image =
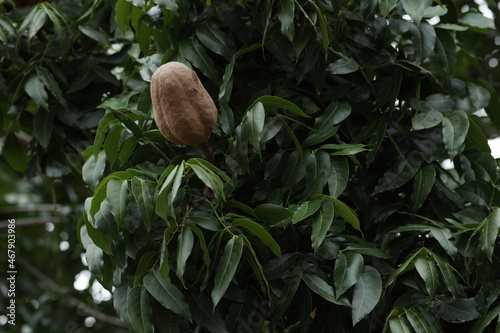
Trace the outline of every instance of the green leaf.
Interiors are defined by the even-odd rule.
[[[243,238],[235,235],[227,242],[222,256],[219,262],[214,280],[214,288],[212,289],[211,296],[213,303],[213,309],[215,309],[218,303],[224,295],[228,287],[236,272],[243,250]]]
[[[363,271],[359,280],[354,287],[352,303],[352,322],[354,326],[362,319],[368,315],[376,306],[382,294],[382,281],[379,272],[374,268],[370,266],[364,266]]]
[[[324,200],[321,204],[320,208],[318,212],[316,212],[315,216],[312,222],[311,245],[315,252],[324,240],[329,229],[333,222],[334,212],[334,206],[332,201],[328,200]]]
[[[350,58],[341,58],[332,63],[327,66],[327,71],[335,75],[343,75],[355,72],[360,68],[356,61],[354,59]]]
[[[33,127],[34,133],[42,147],[46,148],[48,147],[52,132],[55,114],[44,109],[39,109],[35,115],[33,119]]]
[[[110,163],[114,164],[118,156],[118,148],[120,144],[122,133],[125,128],[123,125],[118,123],[111,127],[104,143],[104,149],[107,158]]]
[[[316,151],[312,151],[309,155],[307,159],[306,174],[305,178],[306,184],[306,189],[304,193],[304,197],[308,197],[315,194],[319,193],[323,193],[323,190],[327,183],[331,175],[331,158],[327,152],[323,150]]]
[[[177,268],[176,273],[183,284],[184,280],[183,276],[186,268],[187,261],[193,250],[194,242],[194,238],[193,234],[192,229],[187,226],[183,226],[178,236],[177,249],[177,254],[176,258],[177,262]]]
[[[490,103],[491,97],[490,93],[484,86],[470,82],[467,84],[467,88],[472,105],[472,111],[474,112],[487,107]]]
[[[51,72],[45,67],[41,66],[37,66],[36,69],[37,75],[51,94],[57,98],[58,102],[64,105],[66,105],[66,101],[64,99],[62,91],[60,88],[58,83]]]
[[[42,80],[35,74],[29,75],[24,84],[24,88],[26,92],[34,102],[42,107],[47,110],[49,109],[48,102],[48,96],[44,85]]]
[[[115,310],[118,315],[118,317],[127,327],[132,328],[132,326],[128,312],[127,305],[127,296],[129,288],[128,286],[122,284],[114,290],[112,296],[113,306]]]
[[[482,316],[480,320],[476,321],[469,332],[472,333],[480,333],[484,332],[486,328],[493,320],[499,316],[500,312],[500,305],[499,305],[486,313],[486,314]]]
[[[363,256],[361,254],[349,251],[350,252],[340,252],[335,262],[334,271],[334,282],[336,294],[335,294],[337,299],[345,293],[348,289],[356,284],[359,280],[363,272],[364,262]]]
[[[114,18],[118,25],[118,27],[121,33],[124,34],[128,28],[128,24],[131,16],[132,10],[132,4],[129,2],[125,0],[119,0],[116,2],[115,9],[115,18]]]
[[[391,285],[394,283],[398,276],[414,268],[414,262],[415,258],[419,255],[424,256],[424,257],[428,255],[428,252],[426,248],[421,248],[421,249],[405,258],[404,262],[399,265],[398,269],[395,270],[389,277],[385,284],[384,289],[386,289]]]
[[[173,284],[166,282],[162,277],[158,271],[152,271],[143,278],[144,286],[153,297],[164,307],[178,314],[191,322],[192,318],[189,306],[186,302],[185,298],[181,291]]]
[[[210,50],[222,56],[228,60],[230,60],[235,52],[235,46],[232,39],[228,38],[228,37],[217,25],[212,22],[206,22],[208,23],[197,27],[196,31],[196,35],[201,42]]]
[[[480,239],[479,237],[480,245],[480,249],[483,254],[491,261],[492,261],[494,249],[498,234],[500,226],[500,208],[495,207],[485,220],[481,222],[480,229]]]
[[[90,271],[98,277],[101,278],[104,276],[104,266],[103,253],[102,249],[98,247],[94,244],[89,244],[86,250],[85,257],[88,266]]]
[[[98,30],[88,26],[78,26],[79,30],[85,35],[93,40],[97,41],[101,44],[108,46],[110,45],[110,42],[107,35],[106,34],[102,29]]]
[[[306,284],[309,288],[312,291],[326,300],[334,304],[340,304],[338,305],[348,306],[344,300],[339,300],[335,298],[334,291],[333,287],[326,282],[326,281],[322,279],[318,276],[313,274],[303,274],[302,279]]]
[[[277,256],[281,256],[281,250],[279,245],[264,227],[252,220],[244,218],[238,218],[233,220],[231,224],[235,227],[239,226],[244,228],[253,235],[257,237],[262,243],[270,248],[273,253]]]
[[[376,194],[394,189],[406,184],[409,180],[413,178],[416,173],[419,169],[418,167],[412,164],[413,161],[407,159],[403,159],[393,164],[393,166],[387,170],[379,180],[375,188],[374,194]]]
[[[203,259],[204,263],[207,267],[210,265],[211,261],[209,250],[208,250],[204,235],[200,228],[197,226],[188,222],[184,222],[187,227],[191,228],[198,238],[198,244],[202,250],[203,254]]]
[[[284,191],[288,190],[298,183],[301,180],[305,177],[306,167],[306,162],[302,155],[297,151],[293,151],[288,157],[286,161],[284,172],[282,178],[283,185],[282,187]]]
[[[41,8],[43,7],[36,6],[37,9],[35,13],[29,26],[28,36],[28,40],[34,37],[44,25],[46,23],[47,17],[47,13]]]
[[[296,115],[303,117],[309,118],[309,116],[305,113],[295,104],[283,98],[275,96],[265,95],[254,100],[254,101],[250,107],[251,108],[259,102],[263,105],[266,110],[279,109],[284,109]]]
[[[135,332],[140,333],[145,333],[153,331],[152,317],[152,309],[148,294],[145,288],[141,287],[134,287],[136,288],[131,288],[128,292],[126,303],[131,324]]]
[[[334,206],[335,212],[338,215],[352,226],[355,230],[360,230],[360,222],[356,213],[353,209],[343,202],[335,198],[329,196],[323,195],[317,195],[312,198],[313,200],[320,198],[323,200],[328,200],[332,201]]]
[[[97,158],[94,158],[94,155],[91,155],[84,164],[82,168],[82,177],[85,183],[88,184],[91,189],[95,189],[102,177],[105,169],[106,163],[106,157],[104,151],[99,151]]]
[[[479,125],[477,125],[475,121],[469,116],[469,129],[465,141],[465,145],[466,149],[476,149],[482,152],[491,153],[491,149],[488,143],[488,140],[485,134]]]
[[[293,43],[294,33],[294,20],[295,4],[294,0],[279,0],[278,19],[281,24],[281,33],[288,38],[289,41]]]
[[[189,295],[188,301],[192,312],[193,317],[193,321],[200,324],[204,327],[210,332],[217,333],[230,333],[227,329],[223,318],[219,309],[212,309],[209,298],[203,294],[193,294],[195,293]]]
[[[435,168],[431,165],[427,165],[418,170],[415,176],[413,186],[413,190],[411,198],[411,209],[415,212],[422,206],[424,202],[431,190],[434,185],[436,174]]]
[[[280,257],[272,259],[263,264],[263,271],[265,276],[267,280],[279,279],[285,277],[292,272],[293,267],[296,265],[298,258],[298,253],[286,253]]]
[[[428,333],[433,332],[437,329],[435,327],[431,327],[423,315],[419,311],[414,308],[407,309],[405,308],[404,310],[407,318],[416,333]]]
[[[412,119],[412,130],[420,130],[434,127],[441,123],[443,118],[443,114],[442,113],[437,111],[431,110],[432,111],[424,112],[420,112],[415,115]]]
[[[424,0],[401,0],[403,7],[406,12],[412,19],[416,24],[418,26],[424,14],[426,3]]]
[[[111,213],[107,198],[101,202],[99,211],[95,214],[94,219],[95,220],[94,225],[97,229],[114,240],[116,241],[118,238],[118,233],[117,224],[112,214]]]
[[[427,292],[428,292],[430,297],[435,297],[437,289],[439,285],[439,279],[435,262],[429,257],[425,258],[421,256],[417,256],[415,259],[414,264],[417,271],[424,282],[426,287]]]
[[[292,223],[297,223],[311,216],[315,213],[317,212],[321,205],[321,200],[315,199],[317,200],[313,200],[302,203],[293,214]]]
[[[274,204],[269,203],[265,203],[260,205],[255,208],[255,213],[258,218],[262,220],[271,225],[284,220],[292,216],[293,212],[281,206]]]
[[[495,29],[495,25],[493,20],[492,19],[485,16],[481,13],[475,12],[468,12],[462,17],[458,20],[460,24],[466,25],[470,27],[482,29]]]
[[[390,317],[389,322],[389,326],[392,333],[408,333],[413,332],[412,326],[406,317],[407,316],[403,316],[399,315],[401,316],[396,316]]]
[[[132,193],[138,206],[140,212],[144,222],[148,231],[150,230],[153,217],[154,203],[154,199],[152,195],[153,188],[153,184],[147,181],[140,178],[134,177],[131,182]]]
[[[462,323],[471,321],[481,317],[481,314],[476,310],[477,305],[474,298],[459,298],[444,297],[434,300],[431,304],[431,309],[440,317],[446,321],[453,323]]]
[[[212,190],[216,198],[225,202],[226,198],[224,190],[224,185],[220,177],[213,171],[212,167],[208,166],[208,162],[203,163],[201,159],[193,160],[190,159],[186,164],[186,166],[190,166],[195,173],[198,178],[208,187]]]
[[[448,152],[450,159],[453,159],[461,150],[461,148],[465,141],[468,132],[469,126],[469,120],[465,112],[459,110],[455,111],[443,118],[443,131],[442,129],[443,137],[443,141]]]
[[[247,111],[246,116],[247,123],[248,129],[249,140],[256,154],[261,155],[260,147],[261,135],[264,127],[265,119],[265,111],[262,103],[258,102],[253,105],[251,109]]]
[[[203,46],[195,37],[191,39],[182,39],[179,45],[179,51],[183,57],[185,57],[192,65],[198,69],[213,82],[217,85],[221,85],[221,81],[215,65],[212,59],[206,52]]]
[[[331,160],[332,166],[330,176],[328,180],[328,185],[329,195],[334,198],[336,198],[341,195],[347,186],[349,178],[349,165],[347,159],[343,157],[333,157]]]

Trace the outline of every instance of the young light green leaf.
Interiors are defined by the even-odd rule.
[[[153,297],[164,307],[178,314],[191,322],[192,318],[189,306],[186,302],[183,293],[173,284],[169,283],[164,280],[158,271],[152,271],[143,278],[144,286]]]
[[[352,303],[352,322],[354,327],[359,321],[365,317],[374,309],[378,302],[382,293],[382,281],[379,272],[371,266],[364,266],[362,274],[359,280],[354,287]]]
[[[213,304],[213,308],[215,309],[218,303],[224,295],[228,287],[236,272],[243,250],[243,238],[235,235],[227,242],[222,256],[219,262],[214,280],[214,288],[212,289],[211,296]]]
[[[153,331],[152,317],[152,309],[148,294],[145,288],[141,287],[133,287],[128,292],[126,303],[131,324],[135,332],[140,333],[145,333]]]
[[[315,216],[312,222],[311,243],[312,248],[316,251],[323,242],[330,227],[333,222],[334,214],[334,206],[332,201],[328,200],[324,200],[321,204],[318,212],[316,212]]]

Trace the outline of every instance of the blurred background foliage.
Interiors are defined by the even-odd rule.
[[[299,103],[307,114],[313,113],[305,101],[321,91],[323,100],[343,98],[351,103],[357,116],[379,106],[377,99],[367,97],[366,85],[353,90],[352,85],[366,80],[367,71],[360,71],[343,58],[328,70],[336,74],[328,78],[321,72],[327,65],[322,49],[331,46],[337,52],[350,45],[368,52],[357,61],[367,62],[372,56],[374,69],[381,49],[391,49],[388,45],[376,44],[391,41],[410,50],[417,40],[404,26],[392,28],[393,39],[379,32],[375,18],[396,1],[315,1],[329,15],[315,17],[315,29],[303,29],[299,41],[299,26],[294,33],[280,28],[286,25],[278,12],[281,1],[164,1],[59,0],[51,2],[0,1],[0,181],[0,267],[7,267],[6,235],[8,219],[16,219],[17,315],[15,328],[6,324],[7,318],[0,313],[0,327],[7,332],[120,332],[129,330],[119,321],[109,295],[89,272],[76,227],[84,211],[83,203],[94,191],[82,180],[83,152],[94,144],[97,128],[106,111],[101,104],[106,101],[108,110],[118,110],[124,104],[135,110],[149,110],[148,79],[158,65],[181,54],[196,68],[212,96],[218,96],[219,106],[226,111],[216,131],[220,154],[229,153],[223,139],[231,138],[247,107],[256,98],[271,91],[284,97],[298,95],[288,90],[290,80],[303,81],[297,89],[304,95]],[[457,96],[464,96],[464,82],[487,88],[478,89],[475,100],[469,97],[457,102],[466,109],[481,105],[485,112],[470,116],[489,138],[496,138],[500,125],[499,72],[498,67],[500,36],[497,29],[500,25],[499,4],[495,1],[443,1],[433,3],[446,5],[447,13],[437,12],[422,19],[438,17],[442,24],[458,24],[450,27],[457,41],[456,64],[449,72],[434,58],[444,56],[425,49],[419,64],[407,62],[407,73],[414,74],[403,77],[401,94],[409,99],[429,96],[443,87]],[[376,236],[395,231],[394,207],[379,205],[380,211],[359,216],[369,241],[379,242]],[[357,173],[346,199],[352,207],[363,209],[378,180],[364,171]],[[400,249],[407,255],[409,243],[415,251],[422,243],[421,229],[400,229],[411,234],[393,247],[391,255],[401,263],[404,259],[393,253]],[[497,285],[483,285],[485,270],[498,267],[496,256],[492,265],[483,264],[483,280],[478,278],[466,291],[471,297],[499,290]],[[209,32],[222,28],[230,38],[225,47],[210,44]],[[150,145],[142,145],[129,162],[138,164],[156,152]],[[231,83],[223,80],[221,74],[236,55],[241,58],[234,64],[239,71]],[[3,278],[0,282],[0,308],[6,309],[8,286]],[[240,201],[247,203],[266,199],[267,193],[251,193],[245,198],[242,191]],[[411,316],[411,311],[390,314],[400,320],[403,328]],[[378,187],[378,201],[400,203]],[[302,53],[311,37],[317,35],[317,50]],[[450,218],[449,212],[436,216],[431,203],[427,202],[424,213],[434,212],[427,216]],[[404,12],[398,3],[399,10],[385,13],[389,17],[400,18]],[[323,92],[325,79],[332,86],[346,89]],[[131,154],[124,153],[113,158],[126,163]],[[246,17],[249,25],[242,25],[231,17]],[[466,332],[472,327],[452,325],[454,330]],[[434,199],[452,200],[455,196],[447,192],[445,198],[436,195]],[[210,49],[210,53],[197,58],[196,51]],[[176,152],[196,156],[195,152],[176,148]],[[400,309],[415,300],[401,299]],[[493,20],[485,20],[482,13],[493,14]],[[354,159],[350,162],[352,171],[359,167]],[[423,283],[414,279],[405,281],[409,285]],[[210,59],[211,64],[200,64],[199,59]],[[164,144],[158,137],[151,137],[152,142]],[[352,134],[359,130],[353,119]],[[499,305],[492,300],[485,309]],[[232,85],[238,94],[230,98]],[[420,253],[423,258],[432,258],[432,254]],[[495,206],[498,202],[496,193],[491,201]],[[381,85],[379,93],[383,96],[386,86]],[[227,108],[234,108],[234,120]],[[402,282],[393,289],[405,289]],[[409,196],[411,189],[399,191]],[[108,147],[107,157],[114,156]],[[341,10],[345,16],[334,16]],[[425,71],[436,74],[435,79]],[[342,133],[347,139],[351,133]]]

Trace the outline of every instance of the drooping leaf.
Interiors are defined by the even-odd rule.
[[[142,333],[150,332],[153,330],[151,302],[150,302],[148,294],[145,288],[141,287],[134,287],[128,291],[127,300],[127,304],[128,312],[131,324],[135,332]]]
[[[271,235],[266,229],[256,222],[249,219],[243,218],[238,218],[232,221],[232,226],[240,226],[242,227],[253,235],[257,237],[262,243],[270,248],[273,253],[277,256],[281,256],[281,250],[279,245]]]
[[[192,320],[191,312],[183,294],[174,284],[169,283],[164,280],[158,271],[152,271],[143,278],[144,286],[151,295],[163,306],[190,321]]]
[[[211,296],[213,304],[214,310],[226,291],[230,283],[233,278],[239,263],[243,250],[243,237],[233,236],[226,244],[223,254],[217,267],[214,283],[214,288],[212,289]]]

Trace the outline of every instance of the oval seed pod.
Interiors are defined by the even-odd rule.
[[[199,146],[207,142],[217,121],[217,109],[212,99],[194,72],[184,64],[177,62],[169,62],[159,67],[153,74],[150,87],[155,121],[162,135],[168,140],[174,143],[182,145]]]

